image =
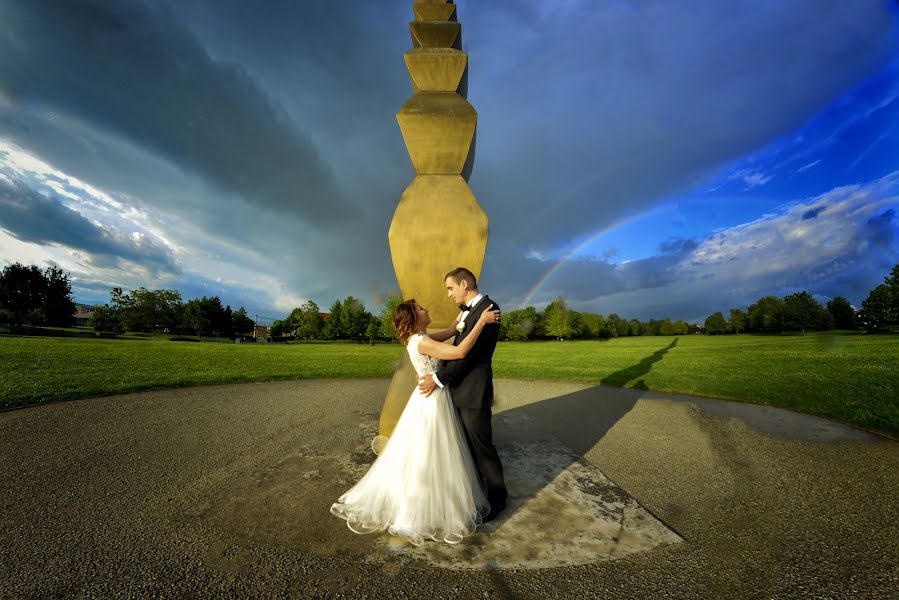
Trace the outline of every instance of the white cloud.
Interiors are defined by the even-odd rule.
[[[856,157],[848,167],[850,170],[857,166],[871,151],[877,145],[888,138],[892,132],[890,131],[884,131]]]
[[[793,289],[807,289],[820,295],[829,295],[819,290],[830,290],[829,281],[855,269],[866,270],[871,264],[871,245],[877,243],[877,235],[872,229],[881,220],[888,231],[895,232],[897,224],[890,210],[899,207],[899,170],[869,184],[839,187],[813,199],[784,206],[781,212],[718,233],[703,241],[674,268],[675,280],[664,291],[685,298],[691,297],[701,306],[703,296],[717,297],[722,304],[721,309],[729,308],[739,295],[730,293],[741,289],[743,303],[756,299],[756,294]],[[896,261],[895,239],[888,237],[894,246],[880,249],[887,261],[891,255]],[[867,288],[855,290],[855,298],[864,298]],[[869,277],[872,284],[878,276],[876,269]]]
[[[820,159],[813,161],[804,165],[796,170],[796,173],[800,173],[805,171],[817,165],[822,162],[821,159]]]
[[[27,228],[11,226],[9,220],[31,218],[21,212],[0,212],[0,254],[33,264],[58,265],[71,274],[75,294],[92,301],[105,298],[113,286],[131,290],[137,287],[189,289],[196,281],[227,303],[233,297],[244,302],[255,302],[254,306],[288,311],[306,301],[301,296],[287,291],[284,281],[263,270],[273,266],[270,257],[263,257],[253,250],[244,250],[217,235],[189,223],[178,215],[156,209],[152,212],[142,208],[146,201],[127,193],[120,198],[55,168],[38,157],[0,139],[0,182],[11,188],[3,192],[8,201],[28,206],[32,199],[16,200],[16,194],[39,193],[48,207],[56,206],[76,221],[78,234],[66,233],[59,219],[42,217],[40,222]],[[161,251],[169,257],[165,263],[150,262],[150,256]],[[33,232],[30,240],[22,231]]]
[[[731,174],[728,178],[728,180],[733,180],[735,179],[743,181],[746,185],[746,190],[765,184],[774,177],[771,175],[767,175],[759,171],[755,171],[748,169],[741,169]]]

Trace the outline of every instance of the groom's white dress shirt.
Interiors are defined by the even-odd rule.
[[[472,299],[472,300],[466,304],[472,309],[477,306],[479,302],[483,299],[483,294],[480,293]],[[434,381],[438,387],[443,388],[444,386],[437,377],[436,373],[432,375]],[[466,319],[470,311],[463,311],[460,320],[463,321]]]

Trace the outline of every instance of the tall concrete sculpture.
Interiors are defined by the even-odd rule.
[[[468,57],[461,49],[461,24],[457,21],[456,6],[451,0],[419,0],[413,3],[414,20],[409,25],[413,48],[404,54],[413,94],[397,114],[397,120],[417,176],[402,194],[389,230],[389,241],[395,273],[404,299],[414,298],[430,311],[432,330],[446,329],[459,312],[447,294],[443,282],[444,274],[458,266],[466,266],[479,278],[485,253],[488,233],[487,217],[467,184],[474,161],[477,113],[467,99]],[[389,389],[381,414],[375,449],[389,437],[416,384],[415,372],[405,351]]]

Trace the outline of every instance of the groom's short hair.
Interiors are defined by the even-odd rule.
[[[459,283],[466,281],[469,290],[477,290],[477,282],[473,273],[469,270],[463,267],[458,267],[447,273],[444,279],[451,278],[456,282]]]

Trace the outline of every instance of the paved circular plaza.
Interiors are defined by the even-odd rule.
[[[374,458],[369,448],[388,383],[387,379],[290,381],[163,390],[50,404],[0,412],[0,540],[0,598],[67,597],[438,598],[890,598],[899,586],[899,443],[849,427],[780,409],[687,396],[565,383],[498,380],[493,432],[505,466],[511,501],[506,512],[457,546],[430,543],[418,548],[386,535],[357,536],[327,511],[331,503],[364,473]]]

